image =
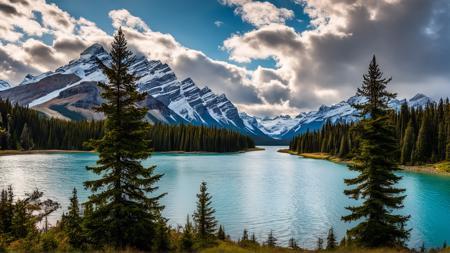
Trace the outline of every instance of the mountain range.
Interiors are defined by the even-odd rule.
[[[354,96],[345,101],[329,106],[322,105],[317,111],[303,112],[294,117],[283,115],[271,118],[252,116],[244,112],[240,112],[234,104],[224,94],[218,95],[206,86],[201,88],[190,78],[180,80],[169,65],[157,60],[151,60],[141,55],[129,69],[138,76],[137,84],[139,90],[148,94],[146,98],[140,105],[148,107],[147,120],[153,123],[204,125],[235,130],[253,137],[258,144],[285,144],[294,136],[309,130],[319,129],[325,122],[340,123],[359,121],[358,111],[351,104],[363,102],[363,98]],[[101,92],[96,82],[106,82],[106,78],[98,66],[97,59],[108,65],[111,59],[107,51],[99,44],[93,44],[81,53],[79,58],[75,59],[53,71],[34,76],[28,73],[20,84],[13,86],[7,82],[0,80],[0,98],[9,100],[14,103],[33,108],[49,116],[68,120],[101,119],[104,116],[92,109],[102,103]],[[389,107],[398,110],[403,102],[410,106],[420,107],[434,101],[421,93],[408,100],[390,100]]]

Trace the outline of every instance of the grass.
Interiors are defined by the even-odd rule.
[[[436,169],[439,171],[443,172],[450,173],[450,161],[443,161],[445,162],[440,162],[435,164]]]
[[[199,251],[199,253],[286,253],[309,252],[316,252],[318,251],[306,250],[294,250],[287,248],[274,248],[264,247],[244,248],[234,243],[226,242],[220,242],[217,246]],[[322,252],[350,253],[368,252],[369,253],[406,253],[412,251],[405,249],[392,249],[388,248],[372,249],[350,248],[343,248],[345,249],[327,250],[320,251]],[[450,247],[445,250],[439,251],[436,252],[443,252],[450,253]]]

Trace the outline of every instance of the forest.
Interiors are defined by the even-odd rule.
[[[104,134],[104,121],[67,121],[53,118],[49,118],[37,111],[17,105],[12,105],[9,101],[0,101],[0,129],[4,129],[0,134],[0,148],[3,150],[26,150],[37,149],[41,150],[50,149],[73,150],[88,150],[92,149],[84,143],[91,139],[98,139]],[[233,152],[245,150],[255,147],[254,141],[249,137],[231,130],[216,128],[210,128],[202,126],[172,125],[157,124],[148,127],[148,133],[152,141],[151,145],[154,151],[181,151],[192,152],[196,151],[217,152]]]
[[[389,112],[389,120],[393,125],[398,148],[392,155],[396,162],[405,165],[418,165],[439,162],[445,160],[450,160],[450,104],[448,99],[444,100],[441,99],[438,103],[430,103],[424,108],[409,108],[407,104],[403,104],[398,112],[392,111]],[[348,124],[332,124],[328,122],[318,131],[314,131],[305,133],[296,137],[290,142],[289,149],[297,153],[327,153],[345,159],[352,159],[359,148],[359,138],[358,123]]]

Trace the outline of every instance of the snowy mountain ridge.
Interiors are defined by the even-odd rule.
[[[237,108],[224,94],[218,95],[207,87],[200,88],[190,77],[180,81],[169,65],[157,60],[152,60],[140,55],[129,69],[138,77],[137,84],[140,91],[147,92],[148,96],[141,104],[149,108],[147,119],[152,122],[160,122],[170,124],[185,124],[202,125],[232,129],[250,135],[261,142],[268,143],[272,140],[285,143],[294,136],[309,130],[317,130],[327,121],[334,123],[345,123],[354,122],[360,119],[359,114],[352,104],[364,102],[364,98],[353,96],[347,100],[328,106],[322,104],[317,111],[303,112],[294,117],[287,115],[282,115],[271,118],[251,116],[244,112],[239,112]],[[81,53],[79,58],[72,60],[67,64],[52,71],[35,76],[28,74],[20,84],[13,87],[4,81],[0,81],[0,98],[7,98],[12,102],[31,107],[50,116],[73,120],[88,119],[101,119],[103,116],[92,109],[102,103],[101,92],[97,86],[97,82],[107,82],[106,78],[97,64],[98,60],[109,66],[111,60],[107,51],[99,44],[93,44]],[[422,94],[418,94],[408,100],[391,100],[389,106],[397,111],[405,101],[409,106],[420,107],[434,101]]]

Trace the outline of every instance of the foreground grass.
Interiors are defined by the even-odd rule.
[[[387,248],[373,249],[349,248],[345,248],[332,250],[324,250],[320,251],[308,250],[295,250],[287,248],[278,248],[260,247],[244,248],[240,246],[235,243],[227,242],[220,242],[217,246],[199,251],[199,253],[286,253],[309,252],[325,252],[348,253],[356,253],[360,252],[377,253],[404,253],[415,252],[407,249],[391,249]],[[437,252],[450,253],[450,247],[442,250],[429,251],[432,252]]]

